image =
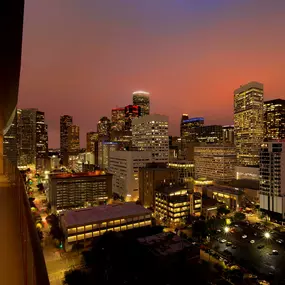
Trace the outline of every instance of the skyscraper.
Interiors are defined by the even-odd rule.
[[[265,142],[261,145],[260,164],[260,208],[269,212],[277,214],[279,219],[285,219],[285,142],[279,142]]]
[[[233,146],[234,142],[234,126],[232,125],[226,125],[222,127],[223,133],[223,143],[226,144],[232,144]]]
[[[74,125],[70,125],[68,129],[68,154],[71,155],[76,155],[79,153],[80,149],[80,143],[79,126]]]
[[[125,107],[125,130],[131,130],[132,128],[132,121],[133,119],[141,116],[141,107],[136,105],[129,105]]]
[[[98,133],[96,132],[88,132],[86,136],[86,151],[89,152],[94,152],[95,150],[95,142],[98,142]]]
[[[111,128],[112,131],[120,131],[124,130],[125,124],[125,108],[121,107],[119,108],[113,108],[112,111],[111,119],[112,123]]]
[[[17,165],[17,151],[18,153],[17,146],[17,114],[15,114],[14,118],[10,127],[6,134],[4,136],[4,140],[3,144],[4,150],[4,156],[6,156],[10,162],[12,162],[16,167]]]
[[[73,120],[72,116],[66,115],[64,115],[60,117],[60,147],[61,159],[63,160],[63,164],[66,165],[67,165],[68,155],[68,128],[72,125],[73,121]]]
[[[234,131],[238,165],[243,166],[251,166],[255,167],[259,165],[259,156],[260,146],[263,140],[263,130],[264,126],[263,119],[263,84],[256,82],[250,82],[234,91]]]
[[[36,157],[39,158],[47,158],[48,156],[48,128],[46,123],[45,122],[45,113],[40,111],[37,111],[36,116]]]
[[[143,91],[136,91],[134,92],[133,93],[133,105],[136,105],[140,107],[141,109],[141,116],[148,115],[150,114],[150,99],[149,97],[150,93]]]
[[[181,139],[185,142],[197,142],[198,140],[198,127],[202,127],[204,124],[204,118],[200,117],[196,117],[198,118],[191,118],[184,120],[181,121],[180,130],[181,135]]]
[[[18,117],[18,147],[19,155],[18,166],[26,166],[30,164],[36,164],[36,119],[37,109],[22,109],[17,111]]]
[[[110,119],[104,116],[105,117],[103,117],[98,121],[97,128],[98,135],[101,137],[108,137],[109,139],[110,135],[110,131],[111,125]]]
[[[270,141],[270,140],[279,139],[284,139],[285,137],[285,100],[279,99],[274,99],[276,100],[272,100],[264,102],[264,139]]]
[[[152,151],[152,158],[153,162],[168,163],[169,159],[169,147],[168,124],[168,117],[163,115],[153,114],[133,119],[132,124],[132,143],[134,148],[138,150],[148,151]]]

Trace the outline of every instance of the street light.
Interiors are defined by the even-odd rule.
[[[224,229],[225,233],[228,233],[230,231],[229,227],[225,227]]]
[[[268,239],[270,238],[270,233],[269,232],[265,232],[264,235],[265,238]]]

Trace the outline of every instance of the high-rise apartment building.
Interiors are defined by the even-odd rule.
[[[132,129],[132,120],[141,116],[141,107],[137,105],[129,105],[125,107],[125,130],[127,130],[131,131]]]
[[[71,155],[75,155],[79,153],[80,149],[80,132],[79,134],[80,129],[79,126],[75,125],[70,125],[68,129],[68,154]]]
[[[234,126],[232,125],[226,125],[222,127],[223,137],[223,143],[226,144],[230,144],[234,145],[235,141],[234,140]]]
[[[125,108],[121,107],[123,108],[114,108],[112,109],[111,120],[111,130],[114,131],[121,131],[125,129]]]
[[[196,179],[205,178],[211,180],[225,182],[229,182],[235,178],[236,154],[235,147],[227,146],[208,145],[206,146],[194,147],[194,154],[195,176]]]
[[[94,154],[95,150],[95,143],[98,142],[98,138],[99,136],[97,132],[88,132],[86,136],[86,151],[89,152],[93,152]]]
[[[137,91],[133,92],[133,105],[136,105],[140,107],[141,109],[141,116],[149,115],[150,113],[150,97],[149,99],[150,94],[149,92],[141,91]]]
[[[257,167],[259,164],[259,156],[260,146],[263,141],[264,130],[263,115],[263,84],[256,82],[251,82],[242,86],[234,91],[234,129],[235,143],[237,151],[237,156],[238,164],[242,166]]]
[[[67,165],[68,159],[68,128],[73,124],[73,120],[72,116],[66,115],[64,115],[60,117],[60,149],[61,159],[63,160],[63,164],[66,165]]]
[[[115,151],[110,153],[109,172],[113,174],[113,181],[112,190],[117,193],[123,196],[128,200],[135,201],[139,199],[139,167],[145,167],[147,163],[150,163],[152,159],[152,154],[148,151]]]
[[[108,138],[110,137],[110,133],[111,125],[110,119],[105,116],[103,117],[98,121],[97,128],[98,135],[101,137],[108,137]]]
[[[18,151],[17,146],[17,132],[18,134],[17,127],[17,114],[15,114],[14,118],[11,124],[9,129],[4,135],[3,148],[4,156],[6,156],[10,162],[12,162],[16,167],[17,165],[17,155]]]
[[[37,109],[22,109],[17,111],[18,129],[18,146],[19,158],[18,162],[19,166],[26,166],[30,164],[43,164],[38,160],[47,159],[48,157],[48,139],[47,126],[45,123],[45,114]]]
[[[264,102],[264,139],[268,141],[272,140],[281,139],[285,139],[285,100],[281,99],[274,99],[276,100],[272,100]]]
[[[285,142],[272,141],[274,142],[266,142],[262,143],[261,147],[260,162],[260,208],[274,214],[280,219],[285,219]]]
[[[168,123],[168,117],[163,115],[155,114],[151,114],[153,115],[148,115],[138,118],[133,119],[132,124],[132,146],[138,150],[151,151],[152,153],[152,158],[153,162],[157,162],[168,163],[169,159],[169,146]]]

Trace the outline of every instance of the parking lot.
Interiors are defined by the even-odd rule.
[[[272,279],[272,284],[285,284],[285,270],[282,268],[285,263],[285,245],[283,241],[283,237],[275,233],[270,232],[265,228],[260,225],[241,223],[237,223],[235,226],[222,228],[211,240],[210,246],[217,251],[230,256],[239,263],[250,270],[251,270],[262,277]]]

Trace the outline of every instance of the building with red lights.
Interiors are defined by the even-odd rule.
[[[125,107],[125,130],[132,130],[132,120],[141,116],[141,107],[137,105],[129,105]]]

